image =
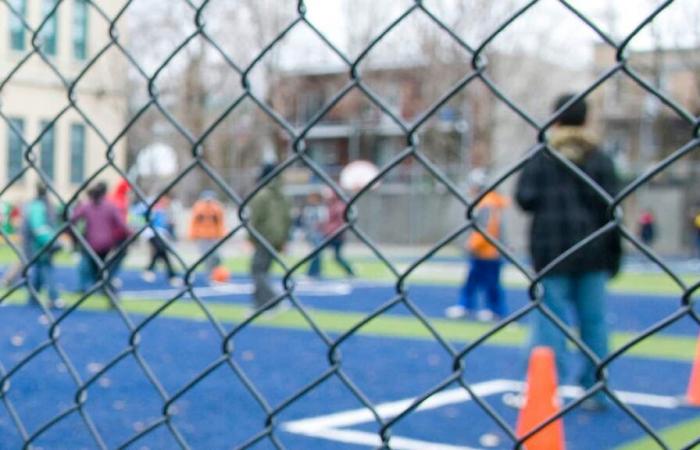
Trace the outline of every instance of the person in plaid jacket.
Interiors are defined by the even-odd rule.
[[[587,243],[565,258],[559,258],[611,221],[608,204],[593,188],[547,152],[538,152],[524,167],[516,188],[516,201],[532,218],[529,240],[531,258],[536,271],[543,274],[541,281],[543,292],[542,304],[565,322],[566,309],[573,308],[582,340],[594,354],[602,358],[608,353],[608,332],[605,320],[605,297],[607,280],[618,272],[621,258],[621,240],[617,230],[610,231]],[[583,99],[573,104],[559,115],[559,119],[548,136],[549,149],[566,158],[611,196],[618,192],[618,180],[612,160],[600,150],[595,139],[584,129],[588,107]],[[557,326],[538,310],[533,312],[530,345],[551,347],[556,354],[558,371],[562,380],[566,374],[566,337]],[[584,366],[579,381],[585,389],[595,384],[595,365],[584,355]],[[555,101],[554,110],[558,111],[573,99],[574,95],[563,95]],[[605,405],[600,394],[585,402],[592,410]]]

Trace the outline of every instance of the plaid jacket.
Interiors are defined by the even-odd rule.
[[[530,233],[530,251],[535,270],[540,271],[560,255],[605,225],[610,220],[607,214],[607,205],[593,189],[548,154],[540,153],[527,162],[518,181],[516,192],[516,201],[532,218]],[[562,127],[555,130],[550,137],[550,146],[569,159],[609,194],[614,195],[618,188],[618,181],[612,160],[599,150],[593,140],[577,127]],[[621,240],[618,232],[609,232],[590,242],[566,259],[557,264],[549,273],[556,274],[571,274],[603,270],[616,274],[619,268],[621,253]]]

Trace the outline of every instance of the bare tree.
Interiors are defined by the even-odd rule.
[[[133,67],[131,74],[131,110],[136,114],[150,98],[147,88],[147,79],[157,73],[156,84],[159,103],[190,138],[185,137],[155,106],[151,106],[131,130],[130,137],[132,150],[136,151],[154,140],[163,140],[177,148],[183,160],[191,159],[194,151],[201,152],[201,159],[219,172],[225,179],[232,179],[232,171],[258,163],[259,149],[272,134],[271,123],[250,99],[243,102],[229,115],[239,120],[223,120],[211,131],[211,126],[219,121],[231,105],[246,92],[242,87],[242,74],[262,49],[275,38],[291,17],[290,9],[284,10],[267,0],[233,2],[212,2],[205,7],[202,14],[205,24],[202,33],[197,33],[195,18],[198,11],[186,2],[157,1],[149,3],[149,12],[134,9],[127,18],[130,36],[139,36],[130,40],[129,49],[143,71]],[[274,84],[278,70],[277,53],[273,51],[267,54],[248,75],[248,90],[266,104],[270,102],[270,86]],[[210,179],[200,172],[196,182],[200,186],[213,185]],[[163,67],[165,60],[188,39],[188,43]],[[198,142],[204,132],[211,132],[203,142]]]

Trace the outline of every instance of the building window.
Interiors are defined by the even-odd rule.
[[[25,147],[21,137],[24,133],[24,120],[17,118],[10,118],[8,128],[8,179],[13,178],[21,172],[23,163],[23,155]]]
[[[10,45],[12,50],[23,51],[26,45],[25,38],[26,33],[25,27],[21,19],[10,10],[9,15]],[[26,20],[27,12],[27,0],[10,0],[9,4],[20,16]]]
[[[75,184],[82,183],[85,178],[85,126],[81,124],[71,124],[70,133],[70,161],[71,165],[70,172],[70,181]]]
[[[42,50],[46,55],[55,56],[57,51],[57,32],[58,22],[57,18],[58,14],[58,9],[54,10],[58,0],[43,0],[43,17],[45,18],[51,14],[46,21],[41,30]]]
[[[304,124],[310,121],[323,107],[325,102],[324,94],[321,90],[315,89],[314,90],[310,90],[302,94],[300,103],[300,107],[297,113],[297,123]]]
[[[88,13],[89,13],[87,0],[74,0],[73,7],[72,34],[73,54],[76,59],[83,60],[87,58],[88,19]]]
[[[40,146],[40,167],[50,180],[54,180],[55,164],[55,140],[53,123],[46,121],[41,121],[41,130],[48,128],[41,137]]]

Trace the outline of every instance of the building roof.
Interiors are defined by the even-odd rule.
[[[340,75],[350,72],[350,66],[336,62],[330,62],[326,63],[317,63],[302,65],[282,70],[283,76],[311,76]],[[376,72],[383,71],[387,71],[404,70],[430,67],[425,61],[404,61],[406,60],[398,61],[382,60],[374,62],[364,62],[360,64],[359,68],[366,71],[368,70]]]

